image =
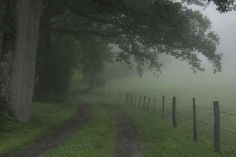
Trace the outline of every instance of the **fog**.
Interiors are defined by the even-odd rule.
[[[222,52],[224,53],[223,60],[224,71],[227,72],[234,72],[232,71],[236,64],[234,59],[236,55],[235,52],[236,44],[235,46],[236,36],[236,32],[235,28],[236,24],[236,12],[230,12],[226,14],[221,14],[215,10],[215,9],[212,5],[202,12],[208,17],[212,22],[212,29],[216,32],[217,32],[220,38],[220,43],[218,51]]]
[[[218,53],[223,53],[222,66],[223,64],[223,71],[215,74],[213,72],[213,68],[209,62],[205,58],[201,58],[202,60],[202,65],[205,69],[204,73],[203,71],[198,71],[194,74],[190,67],[186,62],[177,60],[169,56],[168,59],[164,58],[165,62],[162,68],[162,72],[158,76],[154,75],[152,71],[146,71],[141,78],[137,75],[123,79],[122,82],[127,85],[126,87],[132,86],[132,88],[156,88],[160,87],[171,88],[178,87],[199,88],[203,88],[207,87],[211,88],[236,87],[236,74],[234,69],[236,66],[235,58],[236,56],[235,49],[236,51],[236,28],[235,30],[236,22],[236,12],[230,12],[223,14],[219,13],[213,5],[211,5],[205,9],[201,9],[201,12],[209,18],[212,23],[212,30],[216,32],[219,36],[220,40],[220,44],[218,47]]]

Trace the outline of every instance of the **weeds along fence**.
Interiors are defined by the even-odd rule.
[[[114,91],[110,86],[106,90],[104,87],[100,89],[97,89],[99,93],[105,94],[110,96],[114,96],[119,99],[129,104],[144,110],[147,111],[154,111],[159,113],[161,119],[170,121],[174,129],[178,129],[179,128],[183,129],[185,133],[191,136],[193,140],[197,142],[199,138],[203,139],[207,139],[207,141],[211,141],[213,146],[213,151],[219,153],[223,150],[230,151],[236,151],[236,123],[235,126],[228,125],[228,121],[232,121],[236,122],[236,114],[227,111],[221,110],[219,101],[212,101],[211,107],[207,106],[200,105],[197,98],[189,98],[189,102],[186,106],[178,103],[178,97],[165,95],[159,96],[150,97],[150,96],[130,91],[124,91],[118,90]]]

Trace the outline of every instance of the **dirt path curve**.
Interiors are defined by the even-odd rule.
[[[52,135],[49,135],[42,138],[34,143],[31,144],[27,146],[23,149],[17,152],[15,152],[9,155],[6,155],[6,157],[35,157],[45,152],[50,149],[62,144],[67,137],[72,134],[79,129],[88,121],[89,117],[89,112],[87,106],[82,103],[80,103],[78,112],[69,120],[65,122],[63,126],[55,131]]]
[[[118,137],[116,154],[115,157],[141,157],[141,147],[138,138],[138,133],[137,128],[134,124],[133,122],[124,111],[118,109],[113,111],[113,114],[115,121],[118,133]]]

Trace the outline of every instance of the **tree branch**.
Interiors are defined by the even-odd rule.
[[[110,20],[100,17],[90,15],[84,12],[82,12],[77,9],[72,6],[74,5],[69,4],[69,2],[70,1],[66,0],[64,1],[67,8],[67,9],[76,14],[79,16],[82,16],[93,20],[100,23],[104,23],[113,25],[121,27],[127,27],[127,25],[125,25],[119,22],[114,20]]]
[[[116,37],[122,34],[122,32],[118,32],[110,31],[111,32],[105,31],[94,30],[80,29],[73,30],[73,29],[56,28],[51,28],[50,31],[50,32],[55,33],[61,33],[66,34],[77,35],[86,34],[99,36],[104,37]]]

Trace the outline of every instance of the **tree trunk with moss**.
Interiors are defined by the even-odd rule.
[[[3,51],[5,55],[5,59],[2,60],[6,67],[2,66],[1,65],[1,74],[3,78],[1,82],[1,96],[3,101],[7,104],[7,108],[13,115],[17,120],[25,122],[29,121],[31,117],[31,110],[33,91],[34,80],[35,70],[36,50],[37,46],[39,25],[42,5],[40,0],[10,0],[12,3],[8,6],[11,6],[11,17],[8,24],[12,30],[6,30],[6,33],[4,35],[3,47]],[[10,37],[7,33],[12,34]],[[6,70],[8,72],[2,72],[2,71]],[[10,38],[7,40],[8,37]]]
[[[1,55],[0,58],[0,104],[1,112],[5,112],[5,111],[10,108],[8,107],[10,99],[9,93],[11,69],[12,69],[12,62],[14,54],[14,48],[15,42],[16,36],[15,38],[16,32],[16,5],[15,0],[9,0],[7,1],[5,0],[3,5],[4,7],[3,8],[5,11],[3,23],[3,30],[2,34],[3,34]]]

